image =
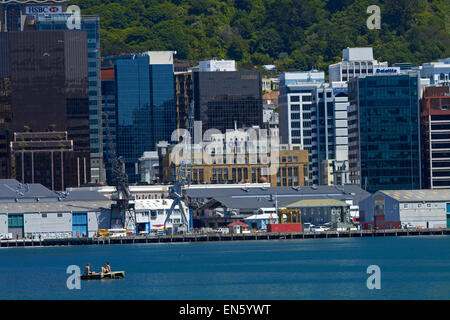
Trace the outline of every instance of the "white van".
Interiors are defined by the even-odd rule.
[[[109,237],[114,238],[126,237],[127,235],[127,229],[109,229]]]

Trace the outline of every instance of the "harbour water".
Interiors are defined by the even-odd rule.
[[[450,299],[450,236],[428,236],[419,237],[320,239],[200,243],[172,243],[100,246],[47,247],[39,248],[0,248],[0,299],[117,299],[186,300],[285,299],[289,300],[306,299]],[[81,281],[81,290],[69,290],[65,284],[69,275],[65,271],[70,264],[82,267],[90,261],[93,270],[97,272],[106,261],[110,262],[113,270],[125,270],[126,279],[112,280]],[[369,276],[366,271],[369,265],[378,265],[381,270],[381,290],[368,290],[366,283]]]

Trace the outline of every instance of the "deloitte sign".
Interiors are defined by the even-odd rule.
[[[384,68],[376,68],[374,73],[375,75],[398,74],[400,73],[400,68],[398,67],[388,67]]]

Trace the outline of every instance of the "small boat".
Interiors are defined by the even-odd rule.
[[[125,272],[123,271],[116,271],[118,272],[103,273],[99,273],[87,275],[84,275],[80,276],[80,279],[83,280],[93,280],[110,279],[114,279],[125,278]]]

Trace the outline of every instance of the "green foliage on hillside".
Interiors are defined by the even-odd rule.
[[[450,30],[447,0],[273,0],[77,0],[71,2],[80,6],[83,15],[94,14],[101,16],[102,56],[154,50],[177,50],[177,60],[195,61],[214,57],[236,59],[241,66],[250,68],[254,65],[276,64],[280,70],[308,70],[314,67],[325,70],[329,64],[340,61],[343,47],[372,46],[378,60],[392,62],[409,62],[416,64],[450,56]],[[366,26],[368,6],[375,4],[381,6],[382,30],[369,30]]]

